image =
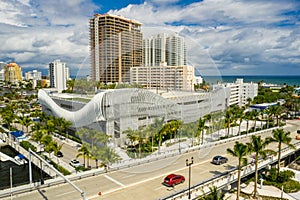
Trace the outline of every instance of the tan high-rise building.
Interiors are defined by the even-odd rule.
[[[194,91],[194,67],[186,65],[178,66],[167,66],[165,62],[160,64],[162,65],[156,66],[135,67],[131,68],[131,82],[132,84],[136,83],[148,89],[155,89],[153,88],[162,89],[180,90],[187,91]]]
[[[14,63],[11,63],[7,64],[4,68],[4,73],[5,81],[8,82],[14,83],[20,81],[22,81],[22,73],[21,68],[18,64]]]
[[[130,67],[138,67],[142,65],[142,43],[141,22],[110,14],[95,14],[93,18],[90,19],[90,43],[91,63],[92,67],[91,74],[91,78],[94,80],[106,83],[125,82],[130,82]]]

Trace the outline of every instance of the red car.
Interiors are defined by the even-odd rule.
[[[185,177],[181,175],[171,174],[166,177],[165,178],[163,184],[167,186],[172,186],[173,188],[173,186],[184,182],[185,181]]]

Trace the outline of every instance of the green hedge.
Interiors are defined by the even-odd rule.
[[[22,141],[20,144],[20,146],[27,150],[28,152],[29,148],[33,151],[36,152],[36,147],[29,142],[27,141]]]

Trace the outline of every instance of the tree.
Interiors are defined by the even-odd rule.
[[[249,127],[249,119],[250,121],[253,117],[252,118],[252,113],[249,111],[245,113],[245,118],[247,123],[246,126],[246,131],[248,135]]]
[[[88,155],[89,156],[90,153],[85,144],[82,144],[80,148],[78,150],[78,155],[77,153],[76,158],[83,157],[83,165],[85,168],[85,159]]]
[[[204,138],[205,121],[205,120],[200,117],[198,121],[198,125],[197,134],[196,134],[198,139],[198,136],[199,138],[201,134],[201,144],[203,144]]]
[[[216,186],[211,186],[213,187],[209,187],[210,191],[211,192],[207,195],[203,197],[200,197],[197,199],[202,200],[223,200],[225,196],[225,193],[221,192],[218,191]]]
[[[292,138],[290,136],[290,132],[286,132],[282,129],[276,129],[272,131],[273,134],[271,138],[270,137],[270,142],[274,142],[278,143],[278,163],[277,174],[279,174],[280,168],[281,152],[282,148],[282,144],[284,144],[288,146],[290,148],[295,149],[295,147],[292,143],[291,145]]]
[[[60,130],[62,133],[66,133],[66,137],[68,140],[68,135],[67,131],[68,129],[72,124],[71,122],[66,120],[63,118],[56,118],[55,121],[55,123],[59,126]]]
[[[212,122],[212,114],[206,114],[204,117],[205,121],[209,122],[208,123],[208,127],[207,130],[208,128],[208,133],[211,133],[212,135],[211,124],[212,126],[211,120]]]
[[[163,116],[161,119],[157,118],[154,119],[154,124],[152,125],[153,129],[153,130],[155,134],[153,137],[154,138],[155,136],[158,140],[158,149],[160,152],[160,146],[162,138],[161,132],[162,130],[165,118]],[[153,145],[153,139],[152,141],[152,147]]]
[[[257,119],[260,114],[256,109],[255,109],[251,111],[252,118],[254,119],[254,133],[256,130],[256,125]]]
[[[227,137],[229,137],[230,131],[230,129],[232,121],[234,121],[233,118],[234,117],[233,114],[233,110],[234,109],[230,108],[226,110],[225,117],[225,124],[227,128]]]
[[[54,155],[56,155],[57,156],[59,151],[61,151],[62,147],[63,147],[63,143],[59,145],[57,142],[58,141],[52,141],[51,146],[52,151],[53,149]],[[57,163],[59,163],[59,161],[58,156],[57,159]]]
[[[139,143],[138,144],[138,157],[141,158],[141,147],[145,139],[145,137],[144,130],[141,129],[133,130],[130,128],[129,128],[124,132],[127,134],[127,138],[130,140],[133,145],[135,145],[135,142]]]
[[[260,155],[263,159],[266,158],[267,154],[270,153],[274,154],[275,153],[273,150],[269,149],[265,149],[268,144],[270,143],[270,139],[268,138],[265,140],[261,139],[261,136],[252,135],[251,140],[248,144],[247,142],[249,153],[254,153],[255,165],[255,174],[254,189],[252,194],[255,198],[256,197],[257,191],[258,172],[258,159]]]
[[[116,154],[115,150],[111,148],[106,146],[106,147],[103,148],[101,152],[101,160],[100,167],[105,167],[107,171],[110,163],[114,163],[119,160],[120,160],[120,157]]]
[[[11,125],[13,121],[16,117],[15,113],[14,115],[15,106],[13,104],[10,104],[6,105],[6,107],[0,110],[1,115],[2,119],[2,121],[6,124],[7,124],[9,130],[11,129]]]
[[[238,158],[238,167],[237,165],[238,173],[238,177],[237,194],[237,198],[235,199],[239,200],[240,193],[241,177],[241,172],[242,166],[247,164],[247,160],[246,156],[248,155],[249,151],[248,152],[248,147],[247,145],[242,143],[236,142],[233,149],[228,148],[226,152],[233,156],[237,158]]]
[[[25,126],[27,130],[27,134],[28,132],[28,127],[32,124],[32,120],[28,117],[21,117],[20,120],[20,124],[21,122],[22,126]]]

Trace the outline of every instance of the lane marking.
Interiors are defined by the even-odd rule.
[[[130,174],[132,175],[128,175],[121,178],[128,178],[134,176],[136,176],[136,174]]]
[[[104,177],[113,182],[123,187],[125,186],[125,185],[118,181],[106,175],[104,175]]]
[[[72,193],[77,191],[71,191],[64,193],[63,193],[55,196],[58,197],[62,196]]]
[[[165,186],[161,186],[156,188],[153,190],[158,190],[162,188],[165,188]]]

